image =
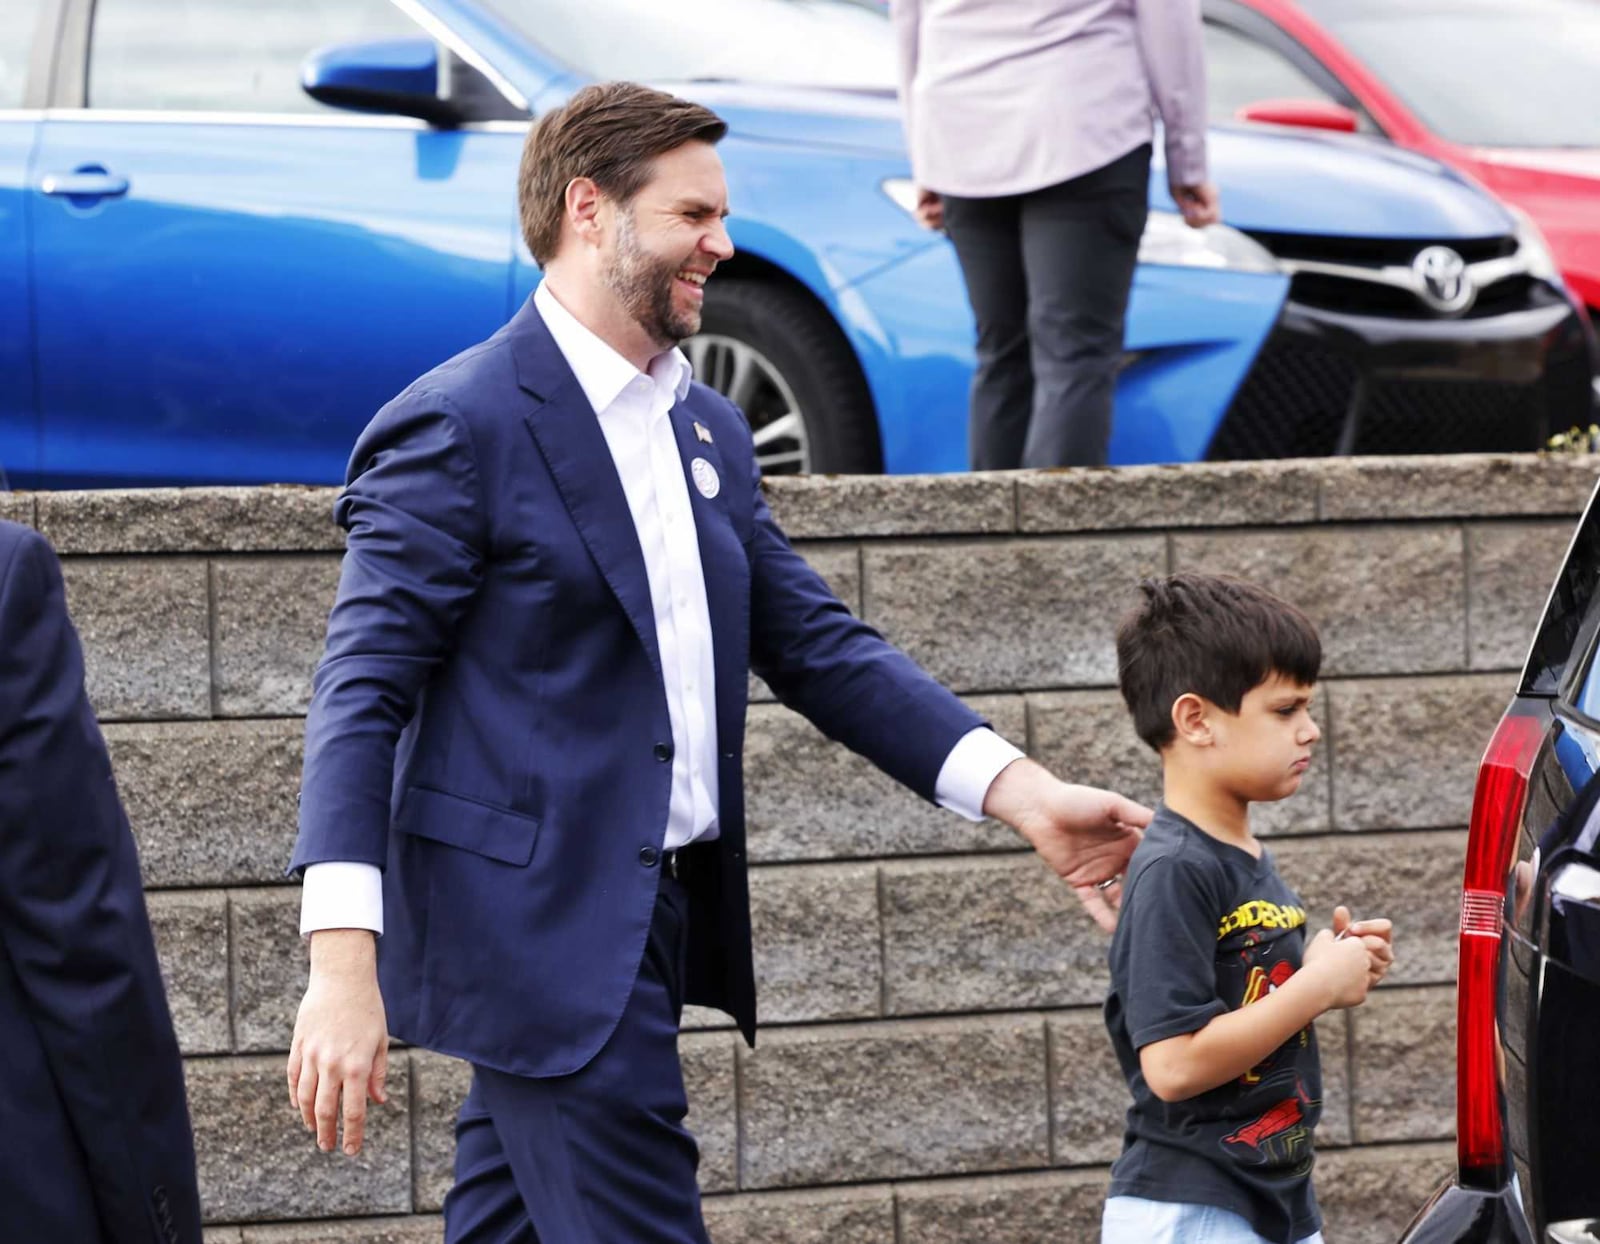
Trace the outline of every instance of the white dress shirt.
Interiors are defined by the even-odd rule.
[[[688,393],[692,368],[676,347],[657,355],[643,374],[571,315],[543,282],[533,300],[595,413],[619,475],[643,553],[662,668],[674,752],[664,849],[669,850],[718,837],[718,782],[712,633],[693,510],[669,410]],[[382,934],[381,873],[373,864],[325,861],[304,869],[301,933],[330,928],[366,928]],[[939,803],[975,821],[982,818],[982,803],[995,776],[1022,753],[988,729],[975,729],[959,740],[943,764],[935,786]]]

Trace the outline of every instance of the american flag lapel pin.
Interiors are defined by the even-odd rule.
[[[698,441],[709,444],[713,443],[713,438],[709,429],[699,422],[694,420],[693,427]]]

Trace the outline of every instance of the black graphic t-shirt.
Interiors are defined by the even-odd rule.
[[[1129,865],[1120,917],[1110,950],[1111,989],[1105,1005],[1105,1020],[1134,1100],[1127,1117],[1123,1152],[1113,1168],[1110,1194],[1221,1207],[1241,1215],[1267,1240],[1292,1244],[1320,1230],[1320,1218],[1311,1185],[1312,1131],[1321,1109],[1321,1075],[1314,1032],[1308,1026],[1242,1077],[1185,1101],[1165,1104],[1151,1092],[1139,1068],[1140,1047],[1199,1029],[1220,1014],[1249,1005],[1285,982],[1301,965],[1305,941],[1304,904],[1277,874],[1270,851],[1255,860],[1248,852],[1213,839],[1163,805],[1157,812]]]

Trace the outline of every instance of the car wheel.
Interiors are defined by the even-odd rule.
[[[758,461],[764,474],[829,473],[871,473],[881,471],[881,452],[872,402],[854,355],[833,320],[804,292],[771,282],[734,278],[715,278],[707,287],[701,333],[682,344],[697,378],[726,396],[744,411],[753,431]]]

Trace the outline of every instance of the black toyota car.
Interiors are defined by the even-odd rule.
[[[1600,1244],[1600,660],[1600,507],[1592,496],[1550,595],[1517,691],[1487,747],[1477,778],[1462,892],[1459,946],[1457,1086],[1458,1174],[1434,1195],[1403,1235],[1404,1244]]]

